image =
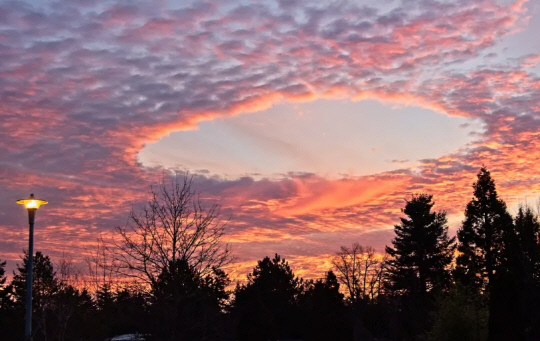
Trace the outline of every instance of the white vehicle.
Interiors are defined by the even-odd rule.
[[[146,341],[145,336],[147,335],[141,334],[136,333],[134,334],[126,334],[115,336],[107,340],[114,341]]]

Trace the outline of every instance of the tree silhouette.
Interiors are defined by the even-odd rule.
[[[6,282],[5,271],[6,261],[3,261],[3,263],[0,259],[0,289],[4,289],[3,288]]]
[[[377,255],[372,247],[368,246],[363,246],[355,242],[351,247],[342,246],[337,254],[332,258],[332,263],[337,271],[337,277],[342,284],[346,287],[348,294],[348,298],[353,305],[367,302],[376,298],[382,288],[382,279],[384,271],[385,260]]]
[[[0,308],[1,310],[3,305],[4,305],[7,298],[7,291],[5,287],[5,284],[7,279],[5,275],[5,271],[6,261],[1,261],[0,259]]]
[[[10,291],[10,286],[5,287],[6,280],[5,271],[6,261],[0,261],[0,335],[3,335],[7,340],[11,340],[13,336],[12,328],[17,325],[13,322],[14,316],[14,311],[13,313],[12,305],[9,299],[8,294]],[[20,335],[18,335],[20,339]]]
[[[95,306],[96,310],[94,319],[96,323],[94,335],[102,339],[115,335],[132,333],[136,332],[141,333],[146,333],[150,332],[150,320],[148,312],[148,302],[146,293],[139,290],[136,286],[120,288],[114,291],[105,283],[95,294]]]
[[[53,304],[50,311],[51,318],[49,323],[51,328],[50,339],[61,341],[77,339],[86,332],[90,331],[87,326],[91,324],[87,316],[94,316],[94,306],[90,294],[84,289],[80,290],[68,284],[61,284],[59,290],[53,295]]]
[[[163,271],[157,279],[156,284],[153,288],[150,309],[154,324],[154,329],[152,334],[162,339],[181,340],[213,339],[220,336],[220,332],[216,327],[228,296],[226,289],[229,283],[228,276],[222,271],[214,268],[212,273],[202,276],[194,267],[189,265],[185,260],[180,259]]]
[[[486,292],[489,296],[488,341],[516,339],[516,331],[514,318],[517,309],[515,296],[518,289],[512,273],[516,270],[516,265],[519,261],[516,250],[518,243],[512,218],[507,211],[506,204],[498,196],[495,183],[490,174],[485,168],[481,168],[477,176],[477,182],[473,184],[474,196],[467,206],[465,212],[465,219],[457,234],[459,242],[458,247],[459,254],[456,261],[456,279],[463,285],[477,292]]]
[[[309,281],[305,284],[305,290],[300,301],[301,311],[304,318],[303,339],[307,341],[344,340],[350,340],[352,332],[344,303],[344,296],[340,291],[340,285],[335,274],[331,271],[327,271],[323,280]]]
[[[476,300],[482,300],[482,296],[471,294],[470,291],[458,284],[452,287],[446,295],[440,297],[436,304],[436,310],[432,317],[433,321],[431,330],[427,334],[427,341],[479,341],[486,340],[487,334],[487,328],[488,312],[486,306]]]
[[[177,177],[169,183],[164,179],[155,187],[151,187],[151,198],[146,205],[139,210],[132,210],[129,217],[129,222],[125,228],[116,227],[121,241],[116,244],[115,262],[124,275],[137,278],[155,286],[160,275],[175,272],[169,267],[178,265],[178,260],[187,262],[190,266],[202,276],[212,273],[214,268],[221,268],[232,260],[230,249],[222,243],[222,238],[225,232],[226,223],[221,221],[219,213],[220,206],[216,204],[206,206],[200,201],[198,192],[193,188],[193,179],[184,176],[182,181]]]
[[[386,276],[388,289],[398,297],[400,304],[405,327],[411,337],[424,331],[427,326],[427,312],[431,309],[435,296],[444,291],[449,285],[451,281],[451,276],[449,268],[453,258],[454,244],[455,238],[449,238],[446,214],[442,212],[432,212],[433,203],[431,195],[420,194],[407,201],[403,212],[407,217],[401,219],[401,223],[395,226],[396,237],[392,241],[393,247],[386,247],[386,251],[391,257],[387,262],[387,269]]]
[[[54,307],[54,297],[60,288],[53,265],[49,257],[44,255],[39,251],[34,255],[33,272],[33,313],[32,326],[34,340],[46,340],[54,334],[54,330],[51,327],[53,315],[52,311]],[[26,299],[26,284],[28,260],[28,254],[25,252],[22,265],[17,266],[17,273],[15,273],[11,284],[11,293],[12,301],[16,309],[23,312]]]
[[[247,285],[238,285],[235,294],[236,298],[234,303],[236,312],[240,316],[239,333],[239,340],[272,340],[296,337],[299,333],[299,325],[298,302],[299,296],[302,291],[302,280],[296,277],[286,260],[276,253],[273,259],[266,257],[260,261],[247,278]]]
[[[458,249],[460,253],[457,258],[456,276],[464,285],[475,288],[480,291],[486,289],[490,282],[494,280],[497,268],[501,264],[505,245],[504,240],[507,235],[511,233],[512,227],[512,219],[506,208],[506,204],[498,196],[494,182],[489,171],[482,167],[477,176],[477,182],[473,184],[474,197],[467,205],[465,212],[465,219],[457,233],[458,239]]]
[[[521,206],[514,220],[515,229],[517,236],[517,242],[510,248],[513,253],[511,266],[508,270],[506,281],[515,284],[515,290],[514,295],[509,296],[517,301],[513,302],[516,308],[513,318],[514,327],[524,332],[515,336],[525,340],[536,340],[540,338],[540,329],[538,326],[540,322],[540,315],[538,308],[540,301],[540,223],[537,216],[530,207],[525,207]]]

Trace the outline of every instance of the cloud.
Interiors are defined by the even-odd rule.
[[[457,215],[471,195],[471,185],[478,167],[485,163],[493,172],[505,196],[515,198],[523,191],[540,193],[540,181],[535,171],[540,144],[540,79],[530,69],[538,62],[537,54],[527,55],[503,68],[489,65],[499,57],[488,50],[505,37],[525,28],[530,17],[526,0],[506,4],[493,0],[459,2],[399,2],[391,9],[363,6],[352,1],[330,2],[272,1],[250,4],[194,2],[181,6],[164,2],[131,1],[128,5],[118,3],[72,2],[59,6],[53,2],[0,2],[0,185],[0,230],[3,240],[0,257],[12,261],[25,245],[24,217],[14,207],[14,200],[33,192],[48,199],[51,204],[38,213],[37,249],[56,254],[92,244],[99,231],[109,231],[125,222],[127,211],[145,200],[149,184],[158,180],[164,170],[142,168],[135,159],[142,146],[174,131],[192,129],[201,121],[261,110],[281,101],[305,101],[320,98],[375,98],[396,103],[412,103],[452,115],[474,118],[485,124],[475,143],[435,160],[423,160],[416,169],[403,169],[367,177],[329,180],[315,174],[289,174],[280,179],[220,179],[199,172],[195,179],[207,199],[221,201],[225,213],[233,214],[231,240],[238,245],[237,253],[256,256],[262,248],[285,253],[296,259],[332,253],[319,244],[313,234],[332,230],[332,239],[346,232],[388,228],[399,216],[404,199],[414,192],[427,191],[434,194],[438,207]],[[473,66],[476,59],[483,59],[483,66]]]

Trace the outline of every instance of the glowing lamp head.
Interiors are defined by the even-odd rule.
[[[30,210],[31,209],[37,209],[42,205],[47,204],[48,202],[44,200],[35,198],[33,193],[31,194],[29,198],[25,199],[21,199],[17,200],[17,203],[20,204],[24,205],[26,209]]]

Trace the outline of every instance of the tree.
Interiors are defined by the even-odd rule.
[[[221,268],[226,265],[232,260],[230,250],[227,245],[223,245],[222,238],[225,232],[226,223],[220,219],[220,206],[216,204],[205,206],[201,201],[197,192],[193,187],[193,179],[184,176],[182,181],[177,177],[169,183],[164,179],[155,187],[151,187],[151,199],[138,211],[132,210],[129,216],[129,222],[125,228],[117,227],[120,241],[116,245],[118,250],[115,254],[116,262],[125,275],[132,276],[145,281],[153,286],[157,284],[158,276],[165,272],[171,273],[171,266],[176,266],[178,260],[185,261],[202,276],[209,274],[216,268]]]
[[[346,247],[342,246],[341,249],[331,261],[338,273],[337,277],[341,283],[345,286],[349,295],[348,298],[353,305],[362,302],[367,302],[376,298],[382,288],[382,279],[385,264],[384,257],[377,255],[372,247],[368,246],[363,246],[355,242],[351,247]]]
[[[446,214],[442,212],[432,212],[433,203],[431,195],[420,194],[407,201],[403,213],[409,218],[401,218],[401,224],[395,225],[394,229],[396,236],[392,241],[393,247],[386,246],[386,251],[392,258],[387,261],[387,267],[386,277],[391,290],[401,296],[419,296],[424,297],[429,294],[436,294],[442,292],[452,282],[449,267],[453,259],[453,255],[455,238],[449,238]]]
[[[215,338],[219,338],[220,331],[217,327],[228,296],[226,288],[229,284],[228,276],[222,270],[214,268],[212,273],[203,276],[192,266],[188,264],[186,260],[178,259],[176,263],[165,269],[159,277],[152,291],[152,299],[151,314],[154,318],[155,323],[153,335],[172,340],[189,340]]]
[[[504,248],[504,239],[509,233],[512,228],[512,219],[506,208],[506,204],[498,196],[494,182],[489,171],[482,167],[477,176],[477,182],[473,184],[474,197],[467,205],[465,212],[465,219],[457,233],[459,254],[457,258],[456,277],[463,284],[481,291],[485,290],[495,277],[497,267],[503,262]]]
[[[521,337],[526,340],[536,340],[540,338],[540,330],[538,326],[540,322],[540,314],[537,307],[540,303],[540,223],[537,216],[530,207],[525,207],[521,206],[514,220],[514,223],[518,241],[513,249],[517,254],[517,262],[513,265],[518,268],[510,273],[511,279],[518,280],[517,293],[518,310],[516,313],[515,320],[519,329],[525,331]]]
[[[87,327],[90,323],[88,316],[94,316],[94,307],[89,293],[85,289],[80,290],[66,283],[61,283],[59,290],[54,296],[53,305],[51,308],[51,318],[50,323],[51,331],[50,335],[51,339],[60,341],[82,339],[80,338],[86,336],[93,330]]]
[[[5,284],[7,279],[5,275],[5,271],[6,261],[1,262],[3,261],[0,260],[0,309],[1,309],[6,299],[6,293]]]
[[[148,301],[146,293],[141,291],[135,286],[129,286],[122,289],[118,288],[114,291],[105,283],[95,294],[95,303],[96,311],[93,320],[95,325],[94,338],[101,339],[115,335],[133,333],[133,332],[146,333],[150,332],[151,317],[148,313]]]
[[[401,218],[401,223],[394,227],[396,236],[392,241],[393,247],[386,246],[386,251],[391,257],[387,262],[386,280],[389,290],[398,297],[403,314],[404,322],[410,336],[418,335],[426,328],[427,312],[431,309],[435,296],[445,290],[451,282],[450,265],[453,259],[454,244],[455,238],[449,238],[446,214],[442,212],[432,212],[433,205],[432,196],[427,194],[414,195],[411,200],[407,200],[403,212],[408,218]]]
[[[52,324],[54,303],[54,298],[60,288],[52,263],[49,257],[38,251],[34,256],[33,271],[33,328],[32,326],[34,340],[48,340],[55,330]],[[11,293],[13,303],[18,311],[23,312],[26,299],[26,284],[28,260],[28,254],[25,252],[22,265],[17,266],[18,273],[15,273],[11,284]]]
[[[81,335],[79,330],[70,328],[73,324],[74,319],[77,315],[78,309],[88,303],[90,299],[88,293],[84,290],[80,290],[74,287],[81,284],[80,277],[80,273],[71,260],[63,254],[60,262],[55,266],[58,270],[55,275],[58,285],[58,290],[53,296],[51,307],[52,322],[54,325],[52,338],[59,341],[63,341],[71,337]],[[86,312],[91,314],[91,311]]]
[[[6,281],[5,272],[6,261],[0,261],[0,334],[7,339],[5,340],[10,340],[10,335],[9,331],[13,329],[13,324],[11,320],[13,317],[13,313],[11,303],[9,299],[8,295],[10,288],[5,286]]]
[[[97,239],[97,242],[93,250],[87,250],[85,260],[87,267],[87,272],[86,281],[90,291],[97,292],[104,288],[110,289],[119,287],[119,266],[117,258],[108,246],[108,244],[101,234]]]
[[[319,279],[315,281],[308,281],[305,285],[305,289],[301,297],[300,303],[302,314],[304,318],[303,339],[307,341],[342,340],[350,340],[352,332],[344,303],[344,296],[340,291],[340,285],[336,276],[332,271],[328,271],[325,275],[325,279]]]
[[[448,294],[440,297],[436,304],[437,308],[432,317],[434,321],[431,329],[427,334],[427,341],[453,341],[457,340],[464,341],[481,341],[486,339],[487,333],[487,326],[488,312],[486,308],[482,303],[477,301],[483,298],[479,295],[471,296],[471,292],[457,284],[450,289]]]
[[[373,303],[380,293],[382,288],[382,281],[385,268],[384,256],[377,255],[372,247],[354,243],[351,248],[342,246],[340,250],[332,260],[332,263],[337,271],[337,277],[342,284],[346,287],[348,294],[349,311],[353,326],[353,336],[354,340],[361,339],[369,340],[373,338],[371,331],[368,331],[364,320],[368,314],[368,304]]]
[[[529,286],[533,286],[536,284],[540,284],[540,223],[537,216],[530,207],[523,207],[522,205],[519,209],[514,221],[517,237],[518,235],[519,248],[521,255],[523,270],[523,276],[525,276]]]
[[[266,257],[260,261],[248,276],[246,285],[238,285],[235,294],[234,309],[240,318],[238,340],[262,340],[298,337],[299,329],[298,299],[302,289],[302,280],[295,276],[287,261],[276,253],[273,259]]]
[[[4,285],[6,281],[5,272],[6,261],[3,261],[3,263],[0,259],[0,289],[3,289]]]
[[[508,317],[515,317],[516,305],[515,295],[517,289],[515,280],[512,278],[518,262],[517,250],[518,242],[512,218],[508,212],[504,201],[498,198],[495,183],[490,174],[485,168],[481,168],[477,176],[477,182],[473,183],[474,196],[467,206],[465,212],[465,219],[457,234],[459,254],[456,261],[456,280],[471,290],[489,295],[488,340],[522,339],[514,333],[521,332]]]

